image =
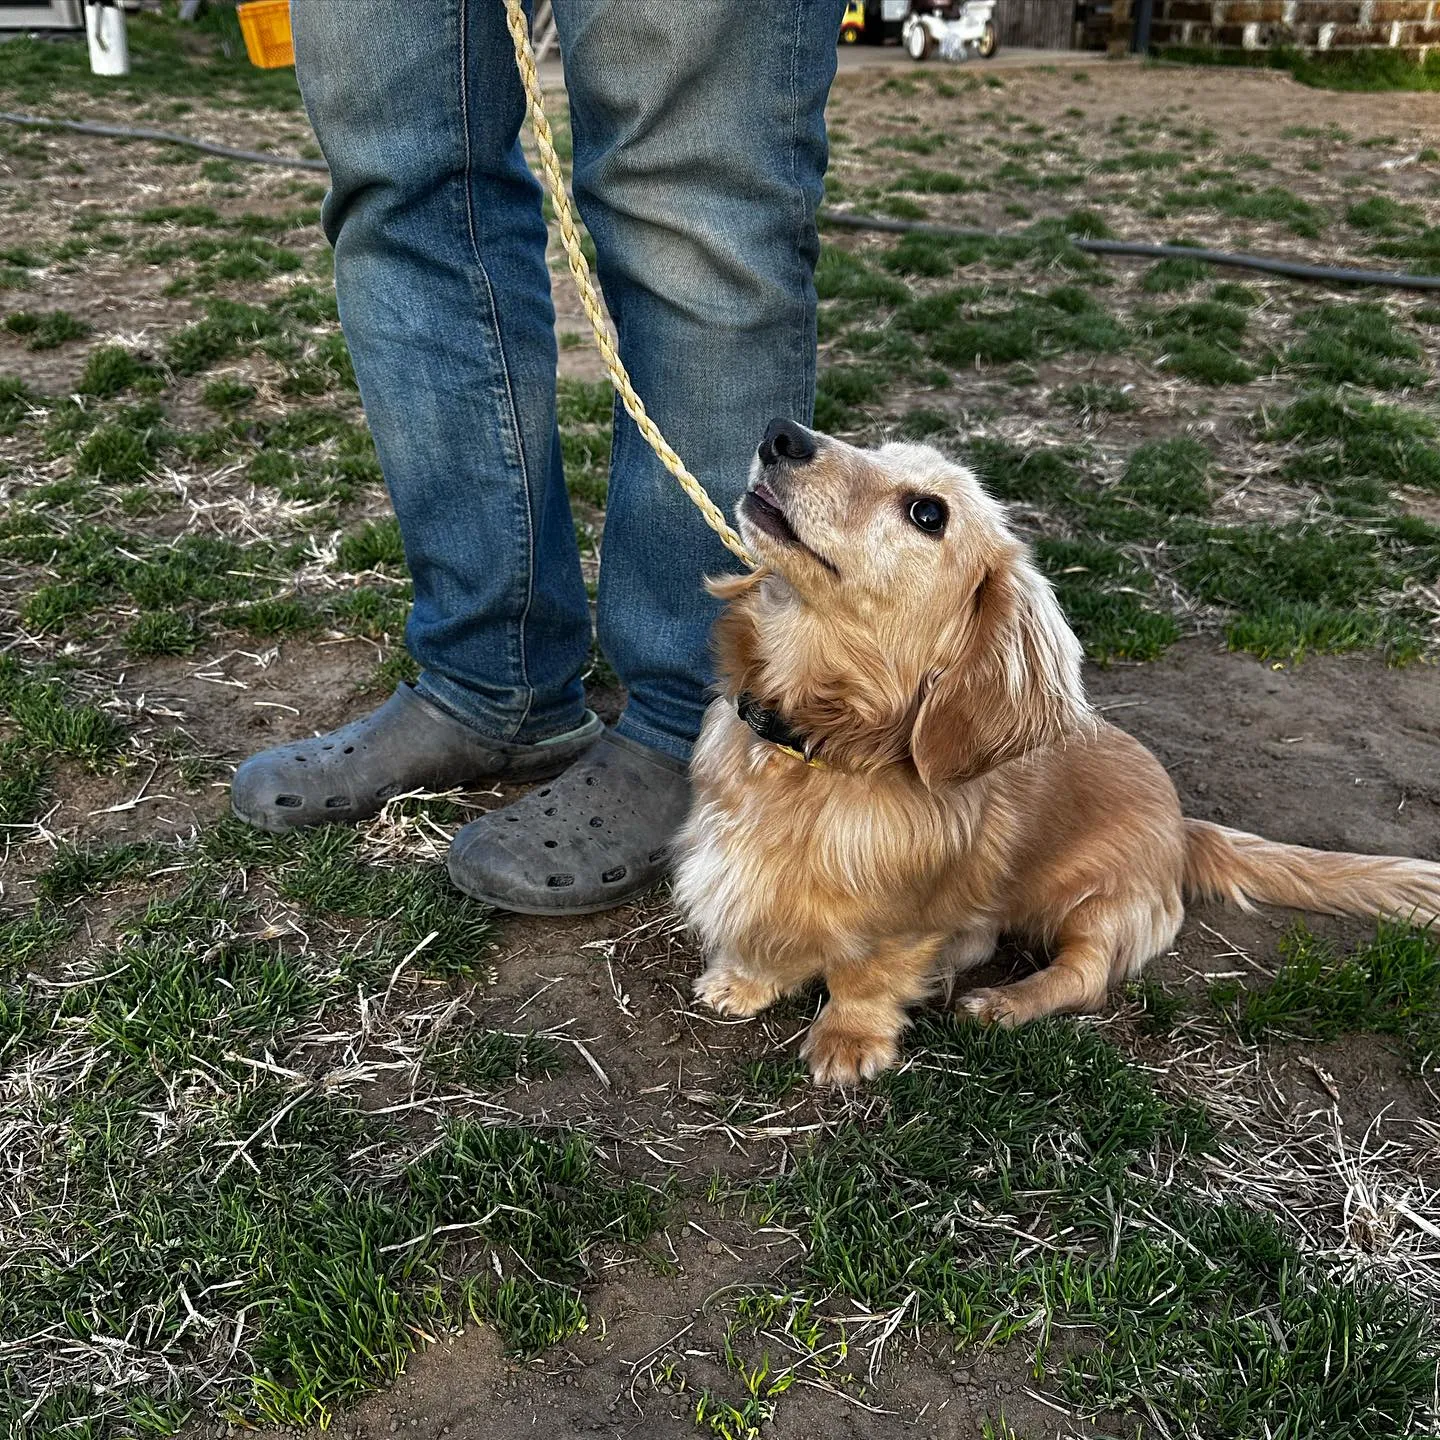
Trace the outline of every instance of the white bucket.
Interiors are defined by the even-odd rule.
[[[86,27],[92,73],[103,76],[122,76],[131,73],[124,11],[118,3],[98,4],[87,1],[85,8]]]

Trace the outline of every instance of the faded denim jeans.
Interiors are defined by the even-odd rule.
[[[525,108],[500,0],[294,0],[292,17],[303,96],[332,174],[323,223],[334,250],[340,316],[401,531],[416,593],[406,636],[426,696],[492,738],[532,743],[579,724],[591,630],[555,420],[556,344],[540,192],[517,142]],[[774,415],[809,421],[815,380],[815,218],[827,156],[824,118],[843,0],[553,0],[571,104],[575,196],[598,253],[598,272],[625,362],[650,413],[723,510],[734,511],[758,439]],[[685,760],[698,732],[711,673],[707,642],[715,611],[701,578],[737,567],[617,405],[598,615],[599,643],[630,694],[620,732]]]

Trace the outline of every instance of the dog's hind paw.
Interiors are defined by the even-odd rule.
[[[958,1010],[983,1024],[1012,1028],[1026,1017],[1017,1014],[1012,998],[1007,994],[1008,987],[979,988],[960,997],[956,1003]]]
[[[779,997],[779,989],[772,982],[747,975],[731,965],[711,965],[694,983],[694,993],[698,999],[723,1015],[749,1017],[756,1015]]]
[[[823,1012],[810,1030],[800,1051],[808,1063],[813,1081],[821,1085],[844,1086],[873,1078],[896,1064],[899,1055],[896,1035],[848,1028],[843,1021],[828,1021]]]

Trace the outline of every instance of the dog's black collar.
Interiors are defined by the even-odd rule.
[[[785,752],[815,767],[823,767],[825,762],[815,757],[820,743],[813,742],[786,722],[779,712],[761,705],[749,691],[737,696],[736,707],[739,717],[760,737]]]

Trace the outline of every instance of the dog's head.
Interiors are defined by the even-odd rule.
[[[820,744],[825,755],[846,768],[868,769],[909,759],[927,787],[972,778],[1092,722],[1080,679],[1081,650],[1047,583],[1008,526],[1005,513],[970,472],[925,445],[891,443],[868,453],[788,421],[775,421],[759,447],[738,513],[742,537],[761,563],[755,575],[717,581],[711,590],[732,603],[718,631],[721,666],[731,694],[747,689]]]

